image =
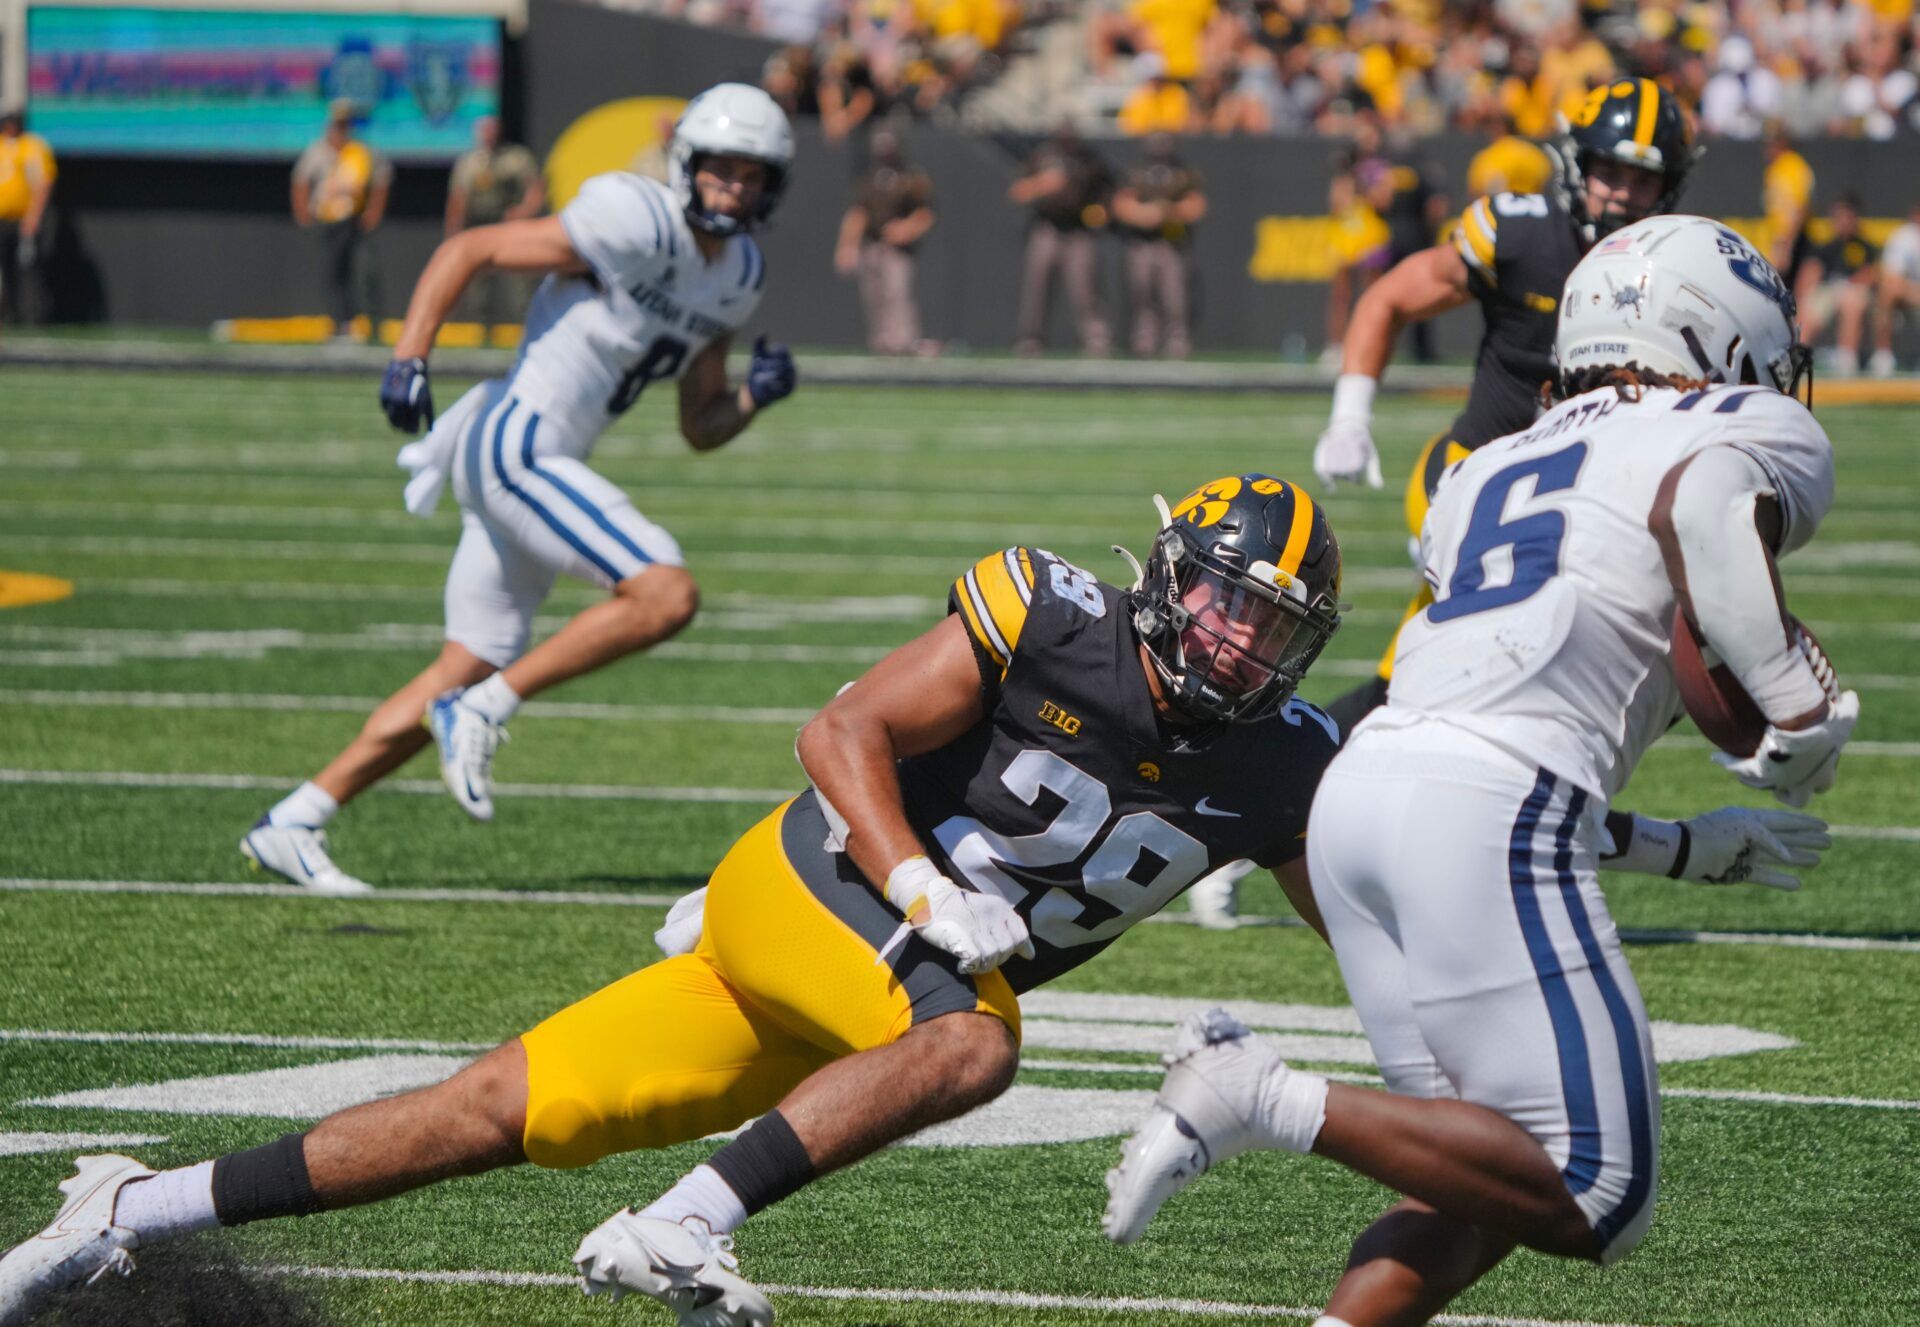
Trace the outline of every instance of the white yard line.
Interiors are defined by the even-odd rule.
[[[323,894],[295,885],[263,882],[193,882],[0,878],[0,892],[35,892],[184,895],[211,897],[261,897],[340,902],[343,896]],[[378,888],[373,896],[344,896],[356,901],[379,902],[517,904],[587,906],[670,907],[681,895],[677,894],[580,891],[417,888]]]
[[[71,553],[127,557],[226,558],[249,561],[426,563],[445,566],[452,553],[447,543],[213,539],[91,535],[5,534],[0,541],[8,549],[42,550],[50,554]],[[705,569],[759,573],[769,580],[795,572],[821,575],[872,574],[878,566],[888,572],[951,578],[971,564],[967,556],[860,553],[804,553],[782,550],[689,553],[688,566],[696,574]],[[1411,589],[1416,576],[1411,566],[1357,564],[1343,571],[1343,585],[1350,589]]]
[[[1920,940],[1889,939],[1798,933],[1713,932],[1683,929],[1621,929],[1620,936],[1629,943],[1650,944],[1703,944],[1760,947],[1780,947],[1846,951],[1920,952]],[[1303,928],[1306,924],[1295,916],[1248,915],[1238,917],[1239,927]],[[1168,910],[1145,919],[1153,924],[1198,925],[1192,913]],[[1920,837],[1920,832],[1908,831],[1899,837]]]
[[[299,776],[228,774],[158,773],[123,771],[54,771],[0,769],[0,784],[271,791],[291,788],[299,782]],[[548,783],[530,784],[496,783],[495,792],[503,796],[594,800],[764,804],[782,801],[794,795],[797,789],[757,789],[734,787],[674,787]],[[438,780],[386,779],[376,789],[413,795],[446,796],[445,786]]]
[[[299,1034],[216,1033],[0,1028],[0,1043],[98,1045],[185,1045],[271,1049],[364,1051],[468,1055],[491,1049],[498,1042],[359,1037]],[[1920,1111],[1920,1100],[1801,1094],[1753,1090],[1662,1086],[1661,1096],[1752,1105],[1906,1111]],[[1148,1062],[1085,1061],[1032,1058],[1021,1061],[1024,1069],[1138,1076],[1162,1073],[1161,1066]],[[1381,1081],[1375,1073],[1325,1072],[1323,1076],[1345,1082],[1376,1084]]]
[[[1920,940],[1795,933],[1718,932],[1683,929],[1621,929],[1622,939],[1635,944],[1692,944],[1749,947],[1778,947],[1850,952],[1920,952]],[[259,882],[202,882],[75,880],[46,878],[0,878],[0,892],[128,893],[326,899],[339,897],[317,894],[294,885]],[[674,894],[641,894],[574,891],[377,888],[372,896],[362,896],[367,902],[494,903],[561,905],[666,907],[681,896]],[[1250,915],[1239,918],[1241,927],[1303,928],[1305,923],[1293,916]],[[1169,910],[1146,919],[1151,924],[1196,925],[1191,913]],[[739,798],[701,797],[686,800],[750,800],[753,790],[628,790],[658,792],[738,793]],[[441,785],[433,783],[411,791],[442,793]],[[5,777],[18,771],[0,771],[0,784],[23,781]],[[286,787],[286,781],[277,781],[265,787]]]
[[[0,662],[39,666],[112,666],[129,659],[261,659],[272,653],[398,653],[437,650],[444,640],[444,628],[432,623],[374,623],[349,632],[312,632],[284,627],[173,631],[119,628],[0,626],[0,645],[30,647],[0,649]],[[876,663],[892,646],[884,644],[803,644],[670,641],[649,651],[654,657],[711,663],[827,663],[854,666]]]
[[[1318,1308],[1161,1297],[1106,1297],[986,1290],[901,1289],[799,1286],[763,1284],[758,1288],[773,1296],[848,1302],[913,1303],[987,1307],[1010,1310],[1076,1310],[1104,1313],[1155,1313],[1210,1318],[1247,1318],[1312,1320],[1322,1313]],[[548,1273],[484,1271],[422,1271],[281,1265],[264,1269],[276,1275],[340,1281],[378,1281],[463,1286],[565,1288],[577,1290],[581,1282],[577,1276]],[[1623,1324],[1600,1324],[1570,1320],[1443,1314],[1431,1320],[1449,1327],[1630,1327]]]
[[[384,698],[328,695],[312,696],[291,694],[0,689],[0,705],[90,709],[124,709],[370,713]],[[706,706],[533,701],[522,706],[520,712],[535,717],[619,721],[730,723],[798,726],[807,722],[817,711],[806,708]]]

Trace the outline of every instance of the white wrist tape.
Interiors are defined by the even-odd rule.
[[[1632,834],[1626,843],[1615,842],[1613,853],[1602,857],[1601,865],[1608,869],[1678,878],[1685,868],[1689,854],[1691,833],[1684,823],[1652,819],[1636,813],[1632,815]]]
[[[883,892],[888,901],[910,920],[916,908],[923,904],[931,892],[933,883],[943,878],[941,874],[926,855],[915,855],[900,862],[889,874]]]
[[[1366,426],[1371,422],[1373,401],[1379,385],[1376,378],[1362,373],[1344,373],[1336,379],[1331,420],[1338,422],[1355,422]]]

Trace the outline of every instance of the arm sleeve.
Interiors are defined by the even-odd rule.
[[[1003,683],[1031,608],[1035,583],[1031,552],[1023,547],[1014,547],[984,557],[954,582],[949,593],[949,612],[961,614],[981,670],[983,688],[989,697],[995,696]]]
[[[658,185],[621,172],[613,172],[589,179],[559,216],[575,250],[607,286],[624,289],[633,285],[660,252],[672,252],[674,242],[669,199]]]
[[[1832,443],[1810,411],[1797,400],[1765,388],[1727,397],[1738,404],[1728,411],[1719,438],[1749,457],[1767,477],[1764,492],[1779,502],[1784,522],[1782,544],[1775,554],[1785,556],[1808,543],[1831,507],[1835,489]]]
[[[1775,492],[1773,482],[1761,464],[1743,449],[1716,445],[1697,454],[1680,475],[1673,492],[1671,519],[1684,570],[1684,580],[1700,631],[1769,720],[1776,722],[1823,707],[1827,696],[1809,661],[1784,621],[1770,560],[1753,522],[1753,505],[1758,496]]]

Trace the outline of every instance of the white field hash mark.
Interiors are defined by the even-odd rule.
[[[377,887],[373,895],[355,899],[317,893],[296,885],[264,882],[188,882],[0,877],[0,892],[191,895],[206,897],[253,897],[326,902],[348,905],[385,902],[471,904],[478,903],[584,906],[670,907],[681,896],[668,894],[586,891]],[[1695,944],[1815,949],[1839,951],[1920,952],[1920,940],[1808,933],[1720,932],[1668,929],[1639,930],[1628,928],[1619,933],[1630,944]],[[1236,919],[1241,927],[1303,928],[1306,923],[1293,916],[1244,915]],[[1147,924],[1198,925],[1192,913],[1168,910],[1144,919]],[[412,791],[438,792],[438,785]],[[0,771],[0,785],[8,782],[5,771]]]
[[[250,1047],[268,1050],[374,1050],[467,1056],[494,1049],[491,1041],[415,1041],[401,1037],[305,1037],[241,1031],[72,1031],[50,1027],[0,1027],[0,1043],[53,1043],[57,1045],[164,1045],[168,1047]],[[1734,1087],[1662,1087],[1660,1096],[1770,1106],[1832,1106],[1862,1110],[1920,1110],[1920,1100],[1883,1097],[1830,1097],[1800,1093],[1769,1093]],[[1054,1060],[1023,1058],[1020,1068],[1076,1074],[1161,1074],[1159,1065],[1121,1060]],[[1379,1075],[1327,1073],[1327,1077],[1348,1083],[1380,1083]],[[1156,1027],[1158,1042],[1151,1050],[1163,1049],[1168,1042],[1164,1027]],[[1251,1002],[1237,1002],[1238,1011],[1252,1008]],[[1327,1014],[1338,1014],[1338,1008],[1327,1008]]]
[[[1322,1314],[1317,1308],[1178,1298],[1142,1297],[1104,1297],[994,1290],[852,1288],[762,1284],[758,1288],[774,1296],[847,1302],[944,1304],[1024,1310],[1053,1309],[1116,1313],[1151,1313],[1210,1318],[1251,1318],[1313,1320]],[[378,1281],[478,1287],[579,1289],[578,1275],[477,1270],[459,1271],[413,1271],[381,1269],[279,1265],[262,1269],[273,1275],[342,1281]],[[1584,1321],[1475,1315],[1441,1314],[1430,1321],[1450,1327],[1636,1327],[1629,1324],[1601,1324]]]

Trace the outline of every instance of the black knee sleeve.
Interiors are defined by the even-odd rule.
[[[711,1156],[707,1162],[737,1194],[749,1216],[792,1194],[814,1178],[814,1167],[800,1140],[777,1108],[761,1118]]]
[[[273,1143],[221,1157],[214,1162],[212,1185],[215,1210],[222,1225],[233,1226],[268,1218],[311,1215],[324,1209],[312,1187],[304,1155],[305,1133],[284,1135]]]

